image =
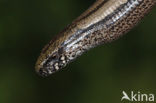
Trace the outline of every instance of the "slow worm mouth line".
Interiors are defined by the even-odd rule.
[[[97,0],[93,5],[80,16],[69,25],[61,32],[46,45],[38,59],[35,67],[36,71],[42,76],[47,76],[56,72],[57,71],[61,70],[63,68],[72,61],[74,60],[88,50],[97,46],[117,39],[130,30],[149,12],[156,3],[156,0]]]

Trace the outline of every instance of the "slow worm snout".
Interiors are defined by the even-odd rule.
[[[93,5],[80,16],[75,20],[61,32],[46,45],[38,59],[35,67],[37,72],[42,76],[47,76],[61,69],[67,65],[69,63],[85,52],[92,48],[97,46],[98,45],[106,43],[115,40],[133,28],[149,11],[156,3],[156,0],[97,0]]]

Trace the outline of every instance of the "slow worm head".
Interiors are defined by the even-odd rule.
[[[75,20],[61,32],[46,45],[42,51],[41,54],[38,59],[35,67],[37,72],[38,73],[42,76],[47,76],[53,73],[54,73],[64,67],[69,63],[85,52],[91,48],[95,47],[98,45],[113,41],[129,31],[131,29],[143,18],[156,3],[156,0],[97,0],[94,4],[79,17]]]

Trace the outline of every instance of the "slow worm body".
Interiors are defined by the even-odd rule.
[[[98,45],[113,41],[129,31],[131,29],[143,18],[156,3],[156,0],[97,0],[94,4],[79,17],[75,20],[61,32],[54,38],[45,47],[42,51],[40,57],[39,57],[35,67],[37,72],[42,76],[47,76],[59,70],[75,59],[86,51]]]

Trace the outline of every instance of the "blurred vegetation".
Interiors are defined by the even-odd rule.
[[[110,44],[103,45],[91,50],[66,67],[65,69],[47,78],[38,77],[34,70],[34,65],[42,47],[49,42],[51,38],[64,28],[68,24],[92,4],[96,0],[41,0],[43,1],[35,0],[0,0],[0,71],[0,103],[108,103],[120,103],[123,90],[130,92],[131,90],[146,93],[152,93],[156,94],[156,30],[156,6],[152,11],[136,28],[120,39]]]

